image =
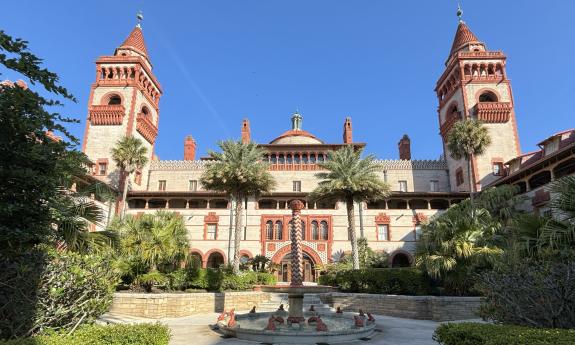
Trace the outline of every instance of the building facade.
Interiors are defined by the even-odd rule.
[[[522,190],[541,198],[540,187],[525,169],[533,155],[521,155],[511,85],[506,73],[506,57],[502,52],[488,50],[486,45],[475,36],[464,22],[460,21],[443,73],[437,82],[439,137],[444,145],[444,158],[437,160],[416,160],[411,158],[409,136],[403,135],[398,144],[400,160],[378,160],[380,177],[389,183],[393,192],[387,200],[357,204],[355,215],[358,235],[367,239],[372,250],[389,252],[392,266],[411,266],[421,222],[467,197],[470,177],[476,192],[487,186],[508,183],[527,184]],[[153,153],[158,130],[161,87],[154,74],[139,24],[112,55],[100,57],[96,62],[96,82],[91,86],[83,150],[94,163],[93,176],[118,188],[124,183],[129,183],[128,214],[139,215],[165,209],[179,213],[184,219],[188,231],[192,255],[198,256],[204,267],[216,267],[228,261],[232,255],[233,207],[226,195],[202,189],[199,179],[208,161],[196,158],[196,142],[190,135],[184,139],[184,156],[182,160],[159,160]],[[287,131],[261,145],[267,152],[265,159],[277,183],[275,190],[257,198],[252,197],[239,201],[245,203],[244,225],[241,252],[244,259],[263,254],[280,266],[279,279],[287,281],[289,269],[289,202],[296,198],[306,203],[302,211],[304,266],[306,280],[315,280],[315,267],[330,262],[334,254],[351,250],[345,206],[341,203],[309,203],[305,197],[319,184],[316,175],[329,152],[346,145],[362,147],[366,144],[353,141],[352,118],[343,118],[342,143],[327,143],[302,128],[303,116],[296,112]],[[478,118],[486,124],[493,142],[485,154],[471,159],[471,177],[467,172],[467,161],[452,159],[445,144],[451,126],[462,118]],[[109,152],[124,134],[142,139],[148,149],[150,162],[127,182],[122,180]],[[573,158],[574,131],[557,134],[543,143],[567,154],[567,164],[545,149],[539,154],[549,181],[555,176],[573,173]],[[239,129],[242,142],[251,142],[250,124],[246,118]]]

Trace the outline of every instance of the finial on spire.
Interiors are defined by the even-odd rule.
[[[463,22],[462,17],[463,13],[463,9],[462,11],[460,3],[458,0],[458,8],[456,13],[458,18],[458,20],[460,23]]]
[[[138,22],[136,26],[139,28],[141,28],[141,22],[144,18],[142,11],[140,9],[137,14],[137,18]]]

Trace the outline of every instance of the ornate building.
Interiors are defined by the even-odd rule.
[[[556,176],[574,173],[575,130],[560,133],[543,142],[544,150],[521,156],[511,85],[506,73],[506,57],[502,52],[489,50],[471,31],[464,22],[460,20],[444,71],[436,85],[440,136],[443,140],[445,160],[411,160],[410,139],[406,134],[398,142],[400,160],[379,160],[381,178],[389,183],[393,191],[392,196],[380,202],[356,204],[356,223],[359,236],[367,238],[371,249],[388,252],[393,266],[411,265],[421,222],[467,197],[469,177],[473,179],[475,190],[479,191],[486,186],[507,183],[518,183],[524,192],[532,193],[538,201],[532,204],[539,208],[545,201],[541,189]],[[171,161],[159,160],[153,155],[155,139],[158,133],[159,103],[162,90],[153,72],[139,23],[112,56],[101,56],[96,62],[96,80],[91,89],[83,147],[84,152],[94,161],[94,176],[115,186],[123,185],[109,151],[124,134],[140,137],[150,152],[150,163],[129,180],[128,214],[137,215],[161,209],[171,210],[182,215],[188,229],[192,253],[200,258],[204,267],[215,267],[229,260],[232,246],[233,207],[225,195],[202,189],[198,179],[208,161],[196,159],[196,143],[190,135],[184,139],[184,159]],[[335,252],[350,251],[345,206],[341,203],[308,203],[305,196],[317,186],[318,180],[315,175],[329,152],[345,145],[362,147],[366,144],[353,141],[352,118],[344,118],[342,143],[326,143],[302,127],[303,116],[296,112],[291,119],[291,128],[260,147],[267,149],[266,161],[278,184],[274,191],[258,198],[246,198],[241,252],[245,259],[261,254],[281,265],[280,280],[289,280],[289,200],[298,199],[306,203],[302,213],[305,280],[314,280],[314,266],[330,262]],[[452,160],[445,145],[446,136],[454,122],[463,118],[477,118],[485,122],[493,141],[486,154],[472,158],[472,176],[467,176],[467,162]],[[246,118],[241,125],[240,133],[242,142],[251,142],[250,124]]]

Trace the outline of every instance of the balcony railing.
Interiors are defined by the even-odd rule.
[[[136,129],[146,140],[152,144],[154,143],[158,133],[157,127],[153,124],[148,116],[142,113],[137,115],[137,124]]]
[[[477,103],[476,108],[476,114],[478,119],[484,122],[489,123],[504,123],[509,121],[511,111],[512,107],[510,102],[485,102],[481,103]]]
[[[121,125],[125,114],[125,110],[123,105],[92,105],[89,110],[90,118],[90,123],[93,125]]]

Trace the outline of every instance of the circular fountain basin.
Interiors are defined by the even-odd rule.
[[[300,325],[296,324],[290,325],[276,323],[276,330],[265,330],[268,320],[271,315],[280,316],[287,320],[287,312],[278,311],[276,312],[267,312],[237,315],[236,317],[237,325],[232,328],[220,324],[220,328],[226,335],[236,337],[243,340],[257,341],[263,343],[315,344],[320,343],[335,343],[351,341],[366,337],[370,337],[375,331],[375,323],[368,323],[363,327],[354,327],[353,313],[338,314],[334,313],[326,314],[320,314],[313,312],[304,312],[306,320],[311,316],[320,315],[323,322],[327,325],[328,331],[317,331],[315,323],[309,324],[306,322]]]
[[[283,285],[261,285],[261,290],[265,292],[278,293],[299,294],[312,293],[310,294],[319,293],[327,293],[332,291],[332,286],[314,285],[297,286]]]

